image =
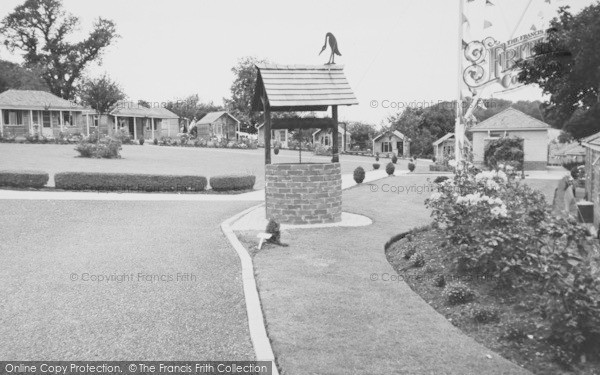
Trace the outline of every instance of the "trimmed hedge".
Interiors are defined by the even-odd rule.
[[[39,171],[0,171],[0,186],[8,187],[27,188],[41,188],[45,186],[49,179],[49,174],[45,172]]]
[[[145,191],[149,192],[162,191],[204,191],[207,185],[207,179],[202,176],[193,176],[189,175],[185,176],[167,175],[139,174],[115,173],[70,172],[61,172],[54,175],[56,188],[68,190],[120,191]]]
[[[256,181],[256,177],[252,175],[225,175],[223,176],[216,176],[210,178],[210,185],[213,190],[218,191],[247,190],[252,189]]]

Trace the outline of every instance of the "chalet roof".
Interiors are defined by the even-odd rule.
[[[403,140],[405,139],[405,135],[400,132],[396,130],[395,130],[391,132],[389,131],[385,132],[379,135],[373,139],[374,142],[378,140],[380,138],[390,133]]]
[[[114,116],[137,117],[146,118],[175,119],[179,119],[179,116],[178,116],[164,107],[156,106],[152,106],[148,108],[133,102],[121,101],[115,107],[110,113],[110,114]]]
[[[343,127],[338,125],[338,134],[344,134],[344,128]],[[314,133],[313,131],[313,136],[316,135],[326,129],[317,129]],[[345,133],[348,135],[352,135],[353,134],[349,131],[346,131]]]
[[[555,152],[555,156],[560,156],[585,155],[585,148],[581,145],[579,143],[575,142],[575,143],[568,144],[563,147]]]
[[[300,111],[327,110],[328,106],[337,105],[355,105],[359,103],[349,84],[343,72],[343,66],[333,64],[329,65],[291,65],[261,64],[256,66],[258,70],[258,75],[251,109],[262,112],[263,108],[261,97],[265,92],[271,110],[276,111],[295,110]]]
[[[581,140],[581,144],[585,147],[600,151],[600,132],[598,132]]]
[[[238,123],[241,121],[237,120],[234,116],[225,111],[219,111],[217,112],[209,112],[198,121],[197,122],[198,125],[203,124],[201,125],[211,124],[217,120],[224,115],[228,116]]]
[[[440,144],[449,139],[454,137],[454,133],[449,133],[432,143],[433,146],[436,146]]]
[[[508,108],[503,111],[493,116],[470,128],[469,131],[473,132],[486,131],[504,131],[527,130],[546,131],[551,128],[549,125],[522,112],[513,108]]]
[[[80,111],[85,108],[80,105],[75,103],[61,98],[49,92],[34,90],[8,90],[0,93],[0,109],[42,110],[63,110]]]

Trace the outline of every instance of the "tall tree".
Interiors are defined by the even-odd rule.
[[[363,150],[371,147],[372,145],[371,141],[376,135],[377,131],[373,125],[365,123],[359,122],[352,122],[348,124],[347,130],[351,133],[352,137],[353,144],[357,145]]]
[[[596,3],[585,8],[576,15],[571,14],[568,7],[560,8],[558,16],[552,20],[549,34],[546,40],[534,47],[535,57],[517,64],[522,68],[519,78],[523,83],[537,83],[550,98],[544,105],[544,112],[551,125],[569,132],[577,139],[600,131],[600,52],[600,3]]]
[[[199,95],[195,94],[187,97],[186,98],[173,101],[167,103],[166,108],[180,117],[188,119],[191,121],[194,117],[200,119],[209,112],[220,111],[224,110],[222,106],[216,105],[212,102],[204,103],[200,102]]]
[[[0,93],[9,89],[35,90],[48,91],[48,88],[44,81],[40,78],[39,72],[24,68],[17,64],[8,61],[0,60]]]
[[[251,112],[251,107],[257,76],[257,70],[255,65],[262,63],[268,63],[268,60],[262,59],[258,59],[254,57],[242,57],[231,70],[235,74],[235,79],[231,86],[231,98],[224,98],[225,105],[228,111],[241,122],[241,128],[245,131],[253,131],[255,124],[261,121],[260,114]]]
[[[18,6],[0,22],[0,33],[4,38],[4,44],[10,52],[21,51],[23,55],[25,67],[39,70],[42,78],[46,83],[52,93],[66,99],[71,99],[75,96],[76,88],[81,79],[85,68],[92,62],[99,62],[103,51],[118,37],[114,22],[101,18],[97,19],[88,37],[79,42],[71,42],[72,35],[79,23],[79,19],[63,10],[61,0],[26,0],[24,4]]]
[[[99,115],[108,115],[110,112],[118,102],[125,99],[125,95],[119,85],[113,81],[106,75],[95,79],[87,80],[83,82],[79,90],[79,95],[83,104],[95,109]],[[97,133],[98,132],[97,142],[99,142],[100,136],[100,130],[98,125]]]

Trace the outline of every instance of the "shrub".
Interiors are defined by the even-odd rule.
[[[378,154],[375,158],[376,161],[379,162],[379,156]]]
[[[562,165],[566,170],[571,171],[574,169],[572,168],[577,168],[583,165],[585,165],[586,164],[582,162],[572,161],[573,162],[562,163]]]
[[[145,141],[146,140],[142,137],[139,138],[139,143],[140,145],[144,145]]]
[[[436,157],[434,156],[433,155],[431,159],[434,164],[436,161]]]
[[[525,327],[520,323],[509,323],[502,334],[501,338],[509,341],[520,342],[527,338]]]
[[[360,166],[354,170],[353,175],[355,182],[359,184],[363,182],[365,178],[365,170]]]
[[[315,155],[327,156],[331,156],[332,155],[332,151],[330,147],[322,145],[322,144],[319,143],[315,146],[314,151]]]
[[[395,165],[391,162],[386,165],[386,173],[391,176],[392,175],[394,174],[395,169]]]
[[[101,138],[99,142],[95,143],[89,143],[90,139],[82,139],[78,145],[76,146],[75,150],[79,152],[81,157],[93,158],[120,158],[121,143],[118,139],[108,136],[104,136],[106,137]]]
[[[416,166],[415,165],[413,162],[409,162],[408,164],[408,168],[410,172],[413,172],[414,171]]]
[[[252,175],[227,175],[223,176],[219,176],[211,177],[209,182],[212,189],[216,191],[224,191],[245,190],[252,189],[255,183],[256,177]]]
[[[113,137],[118,140],[123,144],[130,144],[132,143],[132,139],[128,132],[127,132],[124,130],[119,130],[114,133]]]
[[[447,285],[443,292],[443,295],[446,301],[450,305],[454,305],[463,304],[471,302],[475,299],[475,294],[466,284],[459,282]]]
[[[449,179],[449,177],[447,176],[439,176],[435,178],[433,182],[437,184],[439,184]]]
[[[159,142],[157,138],[154,138],[153,140],[153,144],[156,145],[158,145]]]
[[[40,171],[0,171],[0,186],[6,187],[29,188],[41,188],[45,186],[49,179],[48,173]]]
[[[453,170],[453,168],[452,167],[440,164],[432,164],[430,165],[429,166],[429,170],[432,172],[452,172]]]
[[[373,169],[376,170],[378,170],[380,168],[380,164],[378,163],[374,163],[373,165]]]
[[[446,286],[446,280],[443,274],[439,274],[435,276],[433,281],[433,285],[437,287],[441,287],[442,288]]]
[[[54,175],[56,188],[67,190],[121,191],[201,191],[205,190],[207,183],[207,179],[202,176],[181,175],[183,176],[167,175],[137,174],[117,173],[68,172],[61,172]]]
[[[493,322],[498,322],[500,319],[498,310],[492,307],[480,306],[475,306],[470,309],[470,314],[472,318],[475,322],[485,324]]]
[[[279,146],[276,146],[273,151],[275,155],[278,155],[280,150]]]
[[[393,164],[396,164],[398,160],[397,156],[395,154],[393,155],[391,160]]]
[[[498,168],[499,164],[509,165],[514,168],[520,170],[522,169],[524,161],[524,151],[523,153],[524,141],[522,138],[514,137],[502,137],[504,138],[495,139],[486,144],[484,154],[484,164],[491,168]]]
[[[424,266],[425,264],[425,259],[423,253],[419,252],[416,252],[411,258],[413,267],[415,267],[419,268]]]

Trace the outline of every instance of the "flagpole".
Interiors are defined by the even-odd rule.
[[[461,118],[462,116],[462,76],[463,46],[463,35],[464,13],[464,0],[459,0],[459,21],[458,46],[457,91],[456,109],[455,132],[455,160],[458,167],[463,159],[464,129]]]

